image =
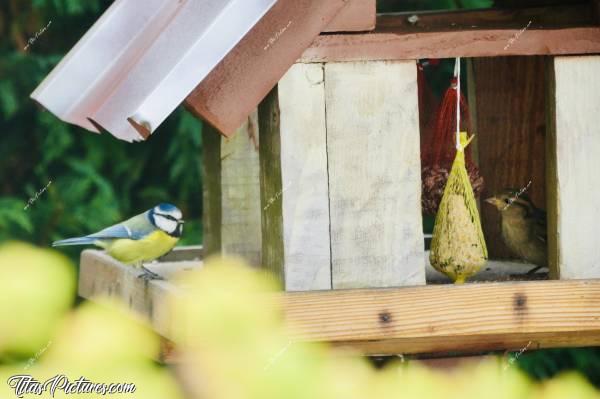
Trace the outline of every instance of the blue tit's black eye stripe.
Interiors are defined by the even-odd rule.
[[[177,221],[178,220],[170,215],[168,215],[154,212],[156,213],[153,214],[160,216],[165,217],[165,218],[173,221]]]

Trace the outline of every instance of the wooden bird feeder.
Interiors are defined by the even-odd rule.
[[[117,81],[134,83],[147,67],[158,74],[155,80],[145,81],[140,90],[150,94],[126,105],[158,123],[184,98],[187,108],[213,126],[203,131],[204,247],[177,249],[153,269],[157,271],[199,268],[204,257],[218,253],[241,256],[256,266],[262,265],[280,278],[287,292],[281,296],[289,320],[304,328],[301,338],[354,346],[370,354],[470,352],[532,348],[600,345],[600,260],[595,233],[600,215],[600,175],[596,170],[600,156],[600,9],[598,1],[567,2],[563,5],[376,16],[374,0],[283,0],[262,3],[264,13],[226,49],[209,47],[210,41],[188,40],[224,54],[204,75],[195,78],[188,67],[180,82],[173,78],[171,66],[155,72],[142,50],[135,68],[111,70]],[[486,183],[486,195],[532,181],[532,199],[549,213],[550,274],[544,281],[513,281],[530,266],[505,261],[505,248],[498,242],[497,219],[482,206],[482,219],[490,251],[495,258],[480,275],[464,286],[454,286],[428,266],[421,216],[420,133],[416,61],[420,58],[468,57],[469,89],[477,162]],[[149,318],[159,333],[169,338],[172,327],[163,297],[180,289],[167,281],[146,282],[136,278],[138,271],[122,265],[97,250],[83,252],[79,293],[88,299],[98,295],[116,296]],[[73,107],[80,111],[96,109],[118,129],[133,121],[134,130],[149,134],[148,127],[129,114],[105,111],[115,107],[108,80],[93,87],[93,96],[101,96],[100,108]],[[145,41],[151,50],[173,31],[179,14],[161,29],[149,30]],[[168,105],[153,100],[156,87],[161,93],[178,92]],[[183,49],[173,49],[174,58],[193,65],[194,59],[182,59]],[[53,91],[46,84],[47,107],[52,110]],[[95,119],[80,112],[78,121]],[[50,77],[61,80],[60,70]]]

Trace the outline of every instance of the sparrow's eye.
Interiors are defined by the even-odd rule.
[[[507,198],[503,201],[507,204],[512,204],[512,202],[513,202],[511,198]]]

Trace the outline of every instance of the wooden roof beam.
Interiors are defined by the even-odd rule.
[[[519,55],[555,55],[600,53],[600,27],[595,21],[592,3],[567,6],[539,7],[512,9],[497,9],[445,12],[407,13],[378,16],[377,27],[373,32],[356,34],[327,34],[319,36],[300,58],[299,62],[321,62],[431,58],[475,57]]]

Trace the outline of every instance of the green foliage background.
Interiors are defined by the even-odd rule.
[[[201,228],[202,199],[200,166],[202,124],[182,109],[177,110],[145,143],[131,144],[119,141],[108,135],[96,135],[62,122],[34,104],[28,96],[57,63],[113,1],[107,0],[3,0],[0,4],[0,140],[0,242],[18,239],[47,247],[53,240],[87,234],[143,211],[160,202],[168,201],[180,206],[187,220],[182,245],[202,243]],[[596,350],[561,350],[524,353],[516,362],[536,378],[548,378],[561,370],[575,368],[588,375],[593,382],[600,385],[600,352]],[[461,8],[480,8],[492,6],[493,0],[378,0],[380,12]],[[27,41],[49,23],[48,29],[24,51]],[[47,190],[26,210],[27,201],[47,186]],[[68,248],[71,258],[77,262],[80,248]],[[451,74],[452,62],[445,66],[447,76]],[[439,93],[446,88],[434,84]],[[448,83],[445,77],[438,81]]]
[[[181,208],[187,220],[182,244],[199,244],[201,240],[201,210],[202,204],[200,173],[201,135],[202,123],[180,108],[144,143],[130,144],[119,141],[107,134],[97,135],[63,122],[34,104],[29,95],[41,81],[111,3],[107,0],[34,0],[30,2],[11,0],[0,5],[0,31],[3,37],[0,49],[0,113],[1,117],[0,160],[0,241],[18,239],[45,246],[57,239],[87,234],[141,212],[160,202],[173,202]],[[24,51],[28,40],[50,23],[47,29]],[[25,210],[26,203],[51,182],[48,188]],[[80,249],[69,249],[72,256],[76,257]]]

